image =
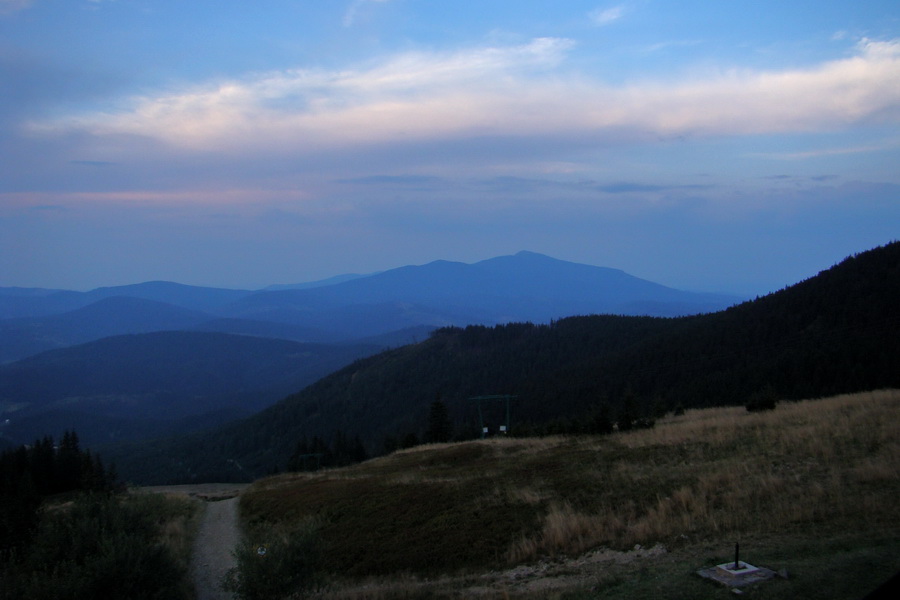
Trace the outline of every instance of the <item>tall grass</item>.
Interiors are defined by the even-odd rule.
[[[900,391],[879,392],[780,404],[774,412],[748,413],[743,407],[699,410],[659,420],[655,429],[598,437],[490,440],[420,447],[340,470],[301,475],[283,475],[258,482],[242,495],[241,511],[248,524],[287,528],[312,517],[319,523],[323,567],[338,577],[384,576],[400,573],[424,575],[481,571],[560,555],[573,556],[601,546],[618,549],[661,543],[667,546],[756,535],[828,535],[848,531],[900,531]]]
[[[900,491],[900,391],[885,391],[782,404],[777,411],[748,414],[741,407],[693,411],[660,424],[658,428],[621,436],[613,441],[627,457],[630,451],[644,460],[623,461],[616,485],[639,487],[640,481],[684,482],[649,499],[634,488],[629,501],[617,506],[603,502],[580,512],[568,505],[554,506],[544,516],[541,532],[527,536],[513,544],[507,557],[514,562],[533,559],[542,554],[575,553],[600,543],[624,548],[635,543],[670,542],[683,537],[705,538],[743,535],[814,526],[820,532],[863,526],[867,521],[890,527],[900,526],[900,514],[896,500]]]
[[[238,566],[227,573],[226,588],[242,600],[269,600],[275,598],[294,597],[304,590],[312,589],[319,584],[321,555],[319,548],[320,542],[315,521],[307,520],[290,528],[257,527],[246,535],[235,551]]]

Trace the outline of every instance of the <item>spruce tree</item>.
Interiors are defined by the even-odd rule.
[[[438,395],[436,400],[432,402],[430,409],[428,430],[426,436],[426,440],[430,443],[444,443],[449,442],[452,436],[452,428],[447,408]]]
[[[629,431],[633,429],[638,418],[638,411],[637,400],[633,391],[629,388],[624,395],[619,413],[618,426],[618,431]]]

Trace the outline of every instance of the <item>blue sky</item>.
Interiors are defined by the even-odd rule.
[[[160,279],[200,285],[252,288],[447,259],[471,262],[526,249],[577,262],[613,267],[678,288],[760,294],[797,282],[851,254],[900,238],[900,8],[895,1],[663,2],[348,0],[0,0],[0,285],[82,289]]]

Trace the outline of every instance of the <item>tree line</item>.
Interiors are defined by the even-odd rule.
[[[717,313],[677,318],[631,317],[612,315],[573,316],[544,324],[522,323],[441,328],[421,343],[393,349],[355,362],[248,419],[178,442],[168,442],[152,457],[136,452],[130,463],[156,467],[160,478],[182,471],[183,477],[238,476],[249,479],[285,468],[287,462],[297,451],[298,442],[340,430],[344,439],[359,439],[369,455],[429,439],[429,416],[432,401],[440,394],[456,440],[480,436],[477,408],[471,397],[513,394],[510,435],[606,431],[611,421],[619,430],[645,425],[662,414],[682,409],[729,405],[771,406],[772,400],[802,399],[900,386],[900,337],[895,334],[900,319],[900,241],[854,256],[802,283]],[[224,458],[238,460],[245,470],[238,474]]]
[[[66,431],[57,445],[52,436],[45,436],[29,446],[23,446],[0,453],[0,554],[7,554],[14,549],[22,547],[32,537],[38,522],[38,510],[45,497],[70,492],[110,492],[117,486],[117,475],[114,467],[106,467],[98,454],[81,449],[77,433],[73,431]]]

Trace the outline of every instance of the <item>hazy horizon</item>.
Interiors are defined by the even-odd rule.
[[[378,275],[385,272],[406,267],[420,267],[429,265],[433,263],[452,262],[471,265],[493,259],[511,255],[501,255],[503,256],[490,257],[468,263],[461,261],[447,261],[443,259],[438,259],[421,264],[398,265],[388,269],[367,273],[341,273],[314,280],[287,282],[272,282],[259,287],[247,288],[242,288],[230,286],[197,286],[223,289],[260,291],[264,291],[268,288],[315,285],[320,283],[327,284],[334,284],[341,283],[350,279],[363,278]],[[170,283],[195,286],[194,284],[171,280],[146,280],[142,281],[134,281],[113,285],[105,285],[86,288],[52,288],[34,287],[30,289],[58,289],[68,291],[86,292],[101,288],[116,287],[154,283]],[[726,290],[689,290],[677,287],[683,291],[693,291],[719,293],[739,296],[743,294],[734,294]],[[616,267],[607,265],[587,265],[603,268],[618,270]],[[541,254],[526,250],[522,250],[514,254],[524,253]],[[20,288],[23,286],[0,286],[10,288]],[[557,260],[563,260],[555,257],[548,257]],[[634,276],[630,272],[626,274]]]
[[[82,290],[157,280],[238,289],[311,282],[347,273],[370,273],[440,260],[470,263],[527,250],[578,263],[619,269],[638,277],[683,290],[760,295],[797,283],[851,255],[896,240],[900,215],[900,10],[896,2],[761,2],[745,5],[696,0],[675,5],[653,0],[547,2],[536,0],[432,3],[419,0],[347,0],[329,3],[142,0],[0,0],[0,285]]]

